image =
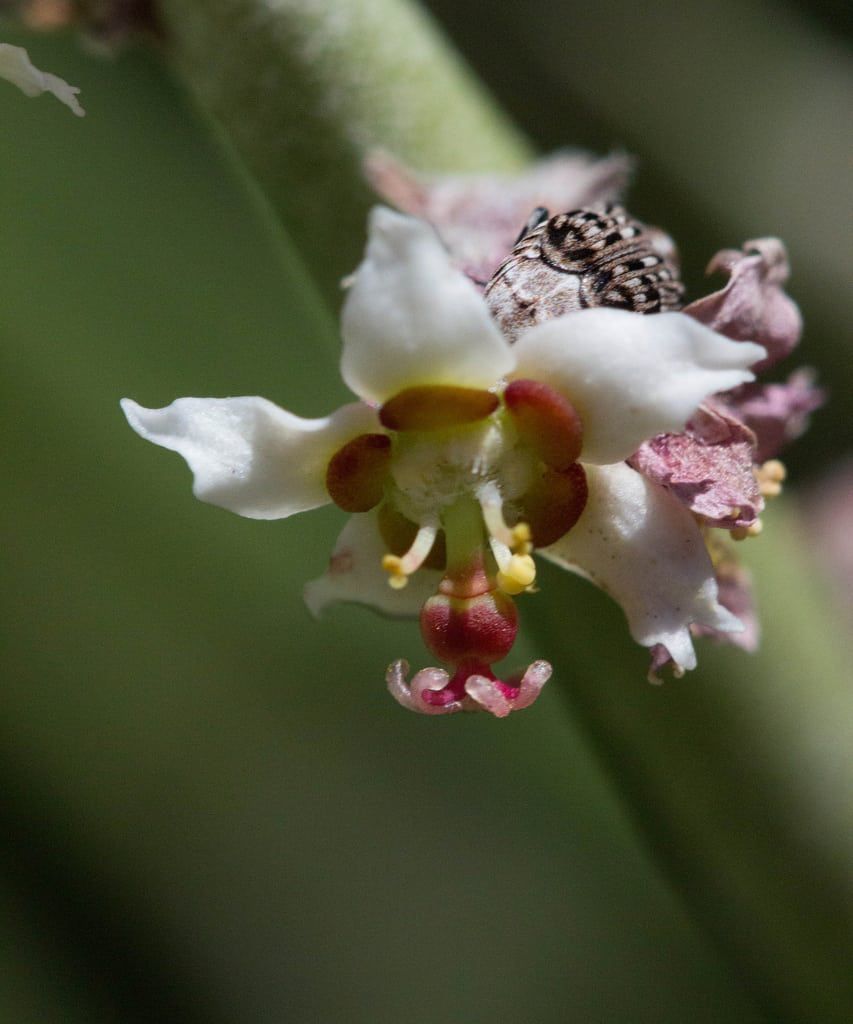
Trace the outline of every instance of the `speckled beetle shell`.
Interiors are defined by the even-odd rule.
[[[664,233],[637,222],[620,206],[609,205],[600,209],[570,211],[548,219],[546,210],[535,211],[514,248],[486,285],[485,298],[493,315],[511,342],[521,330],[565,313],[592,307],[609,306],[647,314],[680,308],[684,288],[679,279],[673,244]]]

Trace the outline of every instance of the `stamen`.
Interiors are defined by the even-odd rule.
[[[402,556],[387,553],[382,560],[382,567],[389,575],[389,585],[394,589],[401,589],[406,586],[409,577],[421,567],[429,556],[435,542],[439,527],[438,521],[434,520],[421,525],[408,551]]]
[[[755,475],[759,485],[760,492],[764,498],[771,498],[779,496],[782,490],[782,485],[787,475],[786,467],[779,459],[773,459],[765,462],[755,470]]]
[[[737,541],[742,541],[746,539],[756,537],[760,535],[763,529],[763,524],[761,519],[757,519],[748,526],[735,528],[729,531],[732,540]]]
[[[516,554],[529,555],[533,549],[531,529],[524,520],[511,527],[507,525],[503,515],[503,502],[497,485],[491,481],[480,488],[477,495],[488,534]]]
[[[512,528],[513,542],[510,546],[519,554],[529,554],[533,551],[532,535],[531,528],[527,522],[522,521]]]
[[[497,577],[497,583],[500,589],[510,595],[517,595],[530,588],[535,581],[536,567],[532,557],[528,554],[517,554],[512,556],[506,569],[499,570]]]
[[[485,525],[490,538],[497,540],[507,548],[512,549],[516,548],[517,539],[514,531],[506,524],[503,514],[503,500],[498,486],[493,482],[488,482],[477,491],[477,499],[480,505]]]
[[[510,548],[492,535],[489,539],[490,546],[499,570],[496,579],[498,587],[505,593],[512,596],[520,594],[527,589],[534,583],[536,574],[536,565],[530,553],[513,553]]]
[[[518,595],[533,584],[536,574],[535,564],[531,556],[532,547],[530,527],[522,522],[511,528],[506,524],[503,514],[503,504],[497,484],[489,482],[480,489],[477,495],[489,537],[489,543],[499,570],[497,577],[498,588],[510,595]]]

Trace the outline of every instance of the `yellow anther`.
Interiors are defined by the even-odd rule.
[[[512,538],[511,549],[520,555],[524,555],[529,556],[533,548],[531,531],[528,523],[524,522],[520,522],[513,527],[511,532]]]
[[[498,572],[497,577],[497,584],[499,589],[504,593],[510,596],[515,596],[523,592],[526,588],[511,577],[507,576],[503,572]]]
[[[438,529],[437,521],[429,521],[420,526],[408,550],[401,556],[390,553],[384,555],[381,563],[383,570],[389,573],[389,585],[394,589],[399,590],[406,586],[409,576],[416,572],[424,563],[429,556],[437,537]]]
[[[497,577],[498,586],[507,594],[516,595],[527,589],[533,584],[536,574],[536,566],[530,554],[516,554],[511,557],[502,570],[498,572]]]
[[[403,568],[402,559],[398,556],[391,554],[385,554],[382,559],[382,569],[390,575],[388,581],[392,589],[399,590],[404,588],[408,581],[408,576]]]
[[[531,585],[535,579],[536,575],[536,566],[532,557],[528,554],[515,554],[512,558],[510,564],[508,574],[519,581],[525,587]]]
[[[760,519],[756,519],[753,523],[746,527],[738,527],[731,530],[730,535],[733,540],[740,541],[750,538],[759,536],[763,529],[763,524]]]
[[[776,497],[782,492],[782,484],[787,474],[786,468],[780,460],[774,459],[765,462],[754,471],[759,485],[759,490],[763,497],[768,498]]]

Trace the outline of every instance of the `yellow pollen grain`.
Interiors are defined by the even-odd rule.
[[[763,524],[760,519],[756,519],[749,527],[739,527],[729,531],[731,538],[735,541],[741,541],[750,538],[756,537],[760,535],[763,529]]]
[[[402,559],[398,556],[391,554],[385,554],[382,559],[382,569],[389,574],[388,582],[392,589],[399,590],[403,589],[408,583],[408,576],[403,569],[402,564]]]
[[[497,583],[501,590],[510,595],[516,595],[528,589],[535,582],[536,572],[536,566],[530,554],[515,554],[497,575]]]
[[[508,576],[501,572],[497,573],[497,584],[500,590],[510,596],[515,596],[523,592],[526,588],[513,578]]]
[[[782,485],[787,475],[786,466],[778,459],[772,459],[765,462],[755,470],[755,474],[761,495],[766,498],[778,497],[782,490]]]
[[[522,555],[529,555],[532,549],[532,535],[529,525],[525,522],[520,522],[512,528],[512,541],[511,545],[512,549]]]
[[[512,557],[509,565],[507,574],[518,580],[524,586],[529,586],[535,580],[536,572],[536,566],[532,557],[528,554],[517,554]]]

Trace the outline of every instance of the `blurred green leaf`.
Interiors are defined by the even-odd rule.
[[[574,715],[584,726],[658,858],[699,919],[705,923],[774,1020],[845,1021],[853,1014],[853,979],[848,966],[853,934],[853,829],[853,695],[850,690],[851,638],[833,611],[808,559],[799,550],[802,525],[777,508],[760,540],[744,546],[754,566],[764,635],[761,653],[757,656],[699,641],[700,670],[660,687],[643,686],[645,651],[636,653],[634,672],[626,672],[622,648],[613,646],[611,620],[622,620],[621,611],[581,580],[560,580],[550,571],[541,588],[551,597],[533,626],[541,647],[566,636],[555,674]]]

